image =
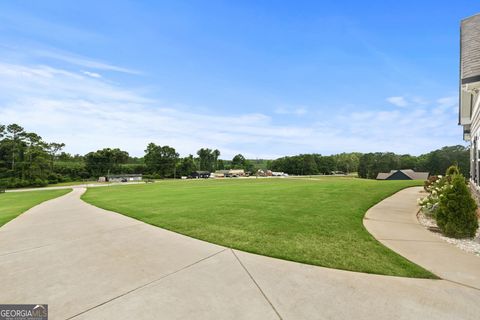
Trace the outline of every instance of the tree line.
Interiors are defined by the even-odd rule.
[[[27,131],[17,123],[9,125],[0,125],[0,186],[8,187],[43,186],[56,183],[80,180],[94,179],[111,174],[139,173],[151,178],[172,178],[189,175],[195,171],[211,171],[226,169],[244,169],[248,171],[254,171],[254,165],[242,155],[238,154],[230,160],[219,159],[221,154],[218,149],[200,148],[196,154],[181,158],[172,146],[163,146],[152,143],[147,145],[144,156],[139,158],[130,156],[128,152],[117,148],[106,148],[88,153],[84,155],[72,155],[62,151],[65,146],[63,143],[49,142],[44,141],[42,137],[35,133]]]
[[[418,156],[414,156],[407,154],[400,155],[391,152],[361,153],[343,153],[334,155],[324,156],[317,154],[305,154],[284,157],[271,161],[270,168],[274,171],[282,171],[290,174],[301,175],[308,175],[342,173],[347,174],[353,172],[357,172],[359,177],[371,179],[375,179],[379,172],[387,172],[398,169],[412,169],[416,171],[426,171],[433,175],[443,175],[450,165],[457,165],[463,175],[469,176],[469,161],[470,153],[469,148],[459,145],[455,146],[449,146]]]
[[[210,172],[227,169],[242,169],[253,174],[259,169],[268,169],[295,175],[331,174],[335,172],[351,173],[356,172],[363,178],[375,178],[378,173],[395,169],[413,169],[417,171],[428,171],[434,174],[441,174],[452,164],[457,164],[464,175],[468,175],[469,167],[469,149],[462,146],[445,147],[420,156],[402,155],[391,153],[346,153],[324,156],[317,154],[305,154],[284,157],[274,160],[249,160],[239,153],[230,160],[220,159],[221,154],[218,149],[201,148],[195,153],[182,158],[174,147],[158,145],[154,143],[147,144],[144,157],[133,157],[126,151],[115,148],[106,148],[81,155],[73,155],[63,151],[65,144],[58,142],[45,142],[39,134],[27,131],[17,123],[8,125],[0,125],[0,186],[12,187],[41,186],[54,183],[91,179],[112,174],[124,174],[133,173],[142,174],[150,178],[176,178],[188,175],[197,170]]]
[[[444,175],[447,169],[452,165],[456,165],[465,177],[469,177],[470,165],[470,152],[469,148],[459,145],[454,146],[447,146],[437,150],[418,156],[412,156],[407,154],[403,155],[399,155],[392,153],[371,153],[363,154],[359,160],[358,175],[362,178],[375,179],[379,172],[388,172],[394,169],[412,169],[416,171],[424,171],[428,172],[432,175]]]
[[[65,145],[62,143],[50,142],[46,142],[36,133],[24,131],[24,128],[16,124],[4,125],[0,125],[0,182],[2,185],[15,186],[43,186],[54,171],[54,163],[56,158]]]
[[[355,153],[344,153],[327,156],[323,156],[320,154],[302,154],[294,156],[287,156],[271,161],[269,165],[269,169],[295,175],[315,175],[319,174],[328,175],[338,172],[347,173],[357,172],[359,166],[359,162],[362,154],[354,152]]]

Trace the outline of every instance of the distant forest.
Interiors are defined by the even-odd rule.
[[[229,160],[221,159],[221,152],[216,149],[201,148],[195,155],[180,157],[174,147],[157,145],[152,142],[146,147],[144,157],[131,157],[128,152],[118,149],[106,148],[81,155],[72,155],[63,151],[65,144],[58,142],[45,142],[40,135],[28,131],[16,124],[0,125],[0,186],[11,188],[31,186],[43,186],[56,183],[92,179],[112,174],[142,173],[148,178],[177,178],[188,175],[197,170],[210,171],[225,169],[242,169],[253,174],[259,169],[268,169],[295,175],[331,174],[336,172],[351,173],[357,172],[361,178],[375,178],[378,172],[385,172],[395,169],[413,169],[417,171],[428,171],[432,174],[443,174],[450,164],[457,164],[464,175],[468,177],[469,165],[469,149],[461,145],[446,147],[420,156],[402,155],[391,153],[346,153],[324,156],[317,154],[303,154],[295,156],[288,156],[273,160],[256,159],[250,160],[239,154]]]
[[[443,175],[449,166],[456,163],[464,176],[469,177],[469,161],[470,153],[469,148],[459,145],[454,146],[447,146],[437,150],[418,156],[414,156],[407,154],[401,155],[389,152],[363,153],[344,153],[327,156],[323,156],[319,154],[306,154],[281,158],[274,160],[269,163],[269,168],[275,171],[283,171],[291,174],[304,175],[327,174],[338,171],[345,173],[357,172],[359,177],[364,178],[375,179],[379,172],[388,172],[395,169],[412,169],[416,171],[426,171],[436,175]]]

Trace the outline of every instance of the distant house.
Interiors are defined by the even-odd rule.
[[[429,176],[429,172],[416,172],[413,170],[409,169],[406,169],[402,170],[391,170],[390,172],[386,173],[378,173],[376,180],[427,180]]]
[[[229,170],[216,170],[214,174],[216,178],[222,178],[226,176],[228,174]]]
[[[229,175],[233,177],[245,176],[245,172],[244,169],[232,169],[230,170],[229,171]]]
[[[210,178],[210,172],[208,171],[195,171],[190,174],[189,178],[196,179],[202,178],[205,179]]]
[[[245,171],[242,169],[232,169],[228,170],[217,170],[215,173],[215,177],[234,177],[245,176]]]
[[[117,175],[110,175],[106,177],[101,177],[100,176],[99,181],[116,182],[127,182],[142,181],[142,174],[119,174]]]

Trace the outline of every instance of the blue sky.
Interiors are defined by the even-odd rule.
[[[388,151],[418,154],[446,145],[463,144],[461,130],[457,125],[459,20],[480,11],[480,3],[469,1],[389,1],[101,1],[5,1],[0,3],[0,123],[18,122],[28,130],[37,132],[47,140],[66,142],[68,152],[83,153],[105,147],[119,147],[141,157],[148,142],[173,146],[183,155],[194,153],[201,147],[219,148],[226,159],[239,152],[251,158],[268,158],[310,152],[325,154],[355,151]]]

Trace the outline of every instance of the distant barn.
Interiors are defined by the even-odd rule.
[[[429,172],[416,172],[410,169],[407,169],[403,170],[392,170],[388,173],[378,173],[376,180],[427,180],[429,176]]]

